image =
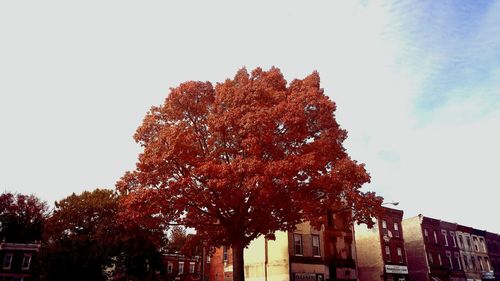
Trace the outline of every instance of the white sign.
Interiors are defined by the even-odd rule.
[[[403,274],[408,274],[408,270],[407,266],[391,265],[385,265],[385,267],[386,273]]]

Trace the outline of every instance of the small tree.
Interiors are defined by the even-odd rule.
[[[348,134],[338,126],[334,116],[335,105],[322,91],[318,73],[314,73],[302,80],[294,80],[289,85],[277,68],[265,72],[258,68],[249,75],[245,69],[239,70],[235,77],[213,87],[210,82],[187,82],[172,90],[162,106],[151,108],[135,135],[135,140],[144,148],[134,171],[126,173],[117,184],[118,190],[125,195],[123,203],[129,217],[150,226],[174,223],[196,228],[198,234],[215,246],[228,245],[233,248],[233,277],[235,281],[243,281],[243,249],[254,239],[261,235],[272,236],[275,231],[292,231],[297,223],[308,221],[319,227],[323,222],[328,209],[342,209],[346,207],[354,209],[354,220],[371,224],[371,218],[382,200],[370,192],[362,192],[359,188],[370,179],[363,165],[351,159],[342,145]]]
[[[33,195],[14,194],[9,192],[5,192],[0,195],[0,241],[3,240],[7,242],[20,243],[30,243],[41,240],[43,228],[43,225],[48,216],[48,208],[46,203]]]

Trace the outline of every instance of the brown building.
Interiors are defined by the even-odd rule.
[[[487,246],[488,254],[490,261],[491,268],[493,272],[490,273],[491,277],[495,277],[497,279],[495,280],[500,280],[500,235],[499,235],[495,233],[486,232],[485,234],[485,238]]]
[[[162,256],[162,262],[164,270],[158,277],[159,280],[172,281],[176,280],[183,281],[197,281],[201,279],[201,261],[200,257],[187,257],[182,255],[172,254],[166,254]]]
[[[460,233],[460,228],[455,224],[419,215],[417,216],[403,220],[403,227],[406,233],[405,240],[405,245],[407,253],[410,277],[412,281],[465,281],[466,277],[464,273],[464,265],[461,258],[461,250],[459,247],[459,241],[457,233]]]
[[[408,268],[403,233],[402,223],[403,211],[389,208],[384,208],[384,212],[377,218],[375,226],[369,230],[365,225],[356,226],[356,240],[358,263],[358,272],[360,281],[405,281],[410,280],[408,276]]]
[[[275,232],[276,239],[270,240],[260,237],[253,241],[244,252],[244,272],[246,281],[328,281],[332,280],[351,281],[357,280],[356,263],[356,255],[353,234],[353,229],[350,218],[350,212],[342,214],[330,214],[328,219],[319,230],[306,223],[299,224],[294,232]],[[218,248],[211,257],[210,274],[210,281],[232,281],[232,257],[230,249]]]
[[[32,269],[34,261],[37,257],[40,248],[40,244],[28,244],[6,243],[2,242],[0,245],[0,259],[2,262],[2,266],[0,269],[0,280],[19,281],[28,281],[33,280],[32,273]]]

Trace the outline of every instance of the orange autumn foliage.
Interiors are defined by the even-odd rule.
[[[338,210],[352,207],[355,221],[369,223],[383,200],[371,192],[361,192],[360,187],[371,180],[363,165],[350,158],[342,144],[348,135],[335,120],[335,104],[323,93],[318,72],[314,72],[304,79],[297,79],[288,84],[279,69],[275,68],[265,71],[258,68],[249,73],[243,68],[234,77],[214,86],[209,82],[186,82],[171,90],[163,105],[151,108],[134,137],[143,148],[135,170],[125,174],[117,184],[117,188],[124,196],[125,215],[148,226],[179,224],[194,228],[213,245],[230,245],[237,248],[244,247],[261,234],[271,236],[276,231],[293,230],[296,224],[307,221],[318,227],[324,222],[328,209]]]

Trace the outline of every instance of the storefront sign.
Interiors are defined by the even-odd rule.
[[[308,273],[294,273],[294,281],[324,281],[323,274],[309,273]]]
[[[386,273],[403,274],[408,274],[408,270],[407,266],[391,265],[385,265],[385,267]]]
[[[495,279],[495,276],[493,271],[488,271],[490,272],[483,272],[482,275],[482,279]]]

